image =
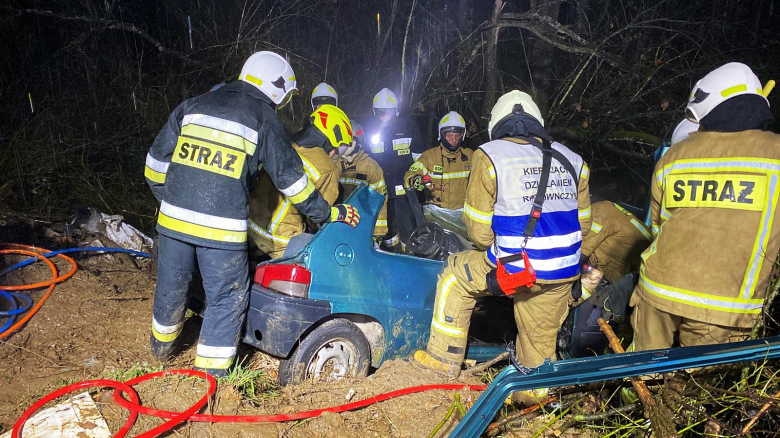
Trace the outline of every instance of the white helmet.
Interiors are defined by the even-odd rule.
[[[439,121],[438,128],[438,134],[439,132],[438,140],[442,140],[442,130],[445,128],[456,128],[450,131],[458,131],[465,135],[466,126],[465,121],[461,115],[455,111],[450,111]]]
[[[492,129],[500,121],[504,118],[513,113],[515,106],[519,104],[524,112],[529,115],[538,120],[544,128],[544,120],[538,107],[529,94],[517,90],[513,90],[500,97],[494,106],[491,112],[488,128],[489,135],[492,140]]]
[[[391,109],[395,109],[396,116],[399,115],[398,103],[398,99],[395,93],[387,88],[383,88],[374,96],[373,101],[373,106],[375,114],[377,109],[384,110]]]
[[[698,123],[717,106],[728,99],[741,95],[749,94],[758,95],[766,99],[763,93],[762,86],[758,78],[749,67],[741,63],[733,62],[724,65],[712,71],[696,83],[692,90],[686,110],[686,116],[690,121]]]
[[[327,83],[323,82],[316,86],[312,93],[311,100],[312,110],[316,109],[316,106],[324,104],[331,104],[338,107],[338,93]]]
[[[688,138],[692,132],[696,132],[699,128],[699,124],[691,121],[687,119],[683,119],[677,126],[674,130],[671,139],[671,145],[673,145]]]
[[[281,56],[275,53],[267,51],[262,51],[254,54],[247,59],[242,69],[239,79],[248,83],[254,86],[273,101],[277,106],[278,110],[287,104],[291,98],[293,94],[297,93],[296,80],[295,75],[292,68],[286,60]]]

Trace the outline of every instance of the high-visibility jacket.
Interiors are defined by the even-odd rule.
[[[532,145],[500,139],[482,145],[472,156],[472,169],[462,217],[469,233],[470,239],[480,248],[488,249],[488,259],[495,265],[496,258],[519,253],[523,240],[522,235],[529,217],[541,172],[542,152]],[[589,168],[581,158],[560,143],[553,142],[551,146],[568,158],[579,175],[570,175],[563,165],[553,158],[542,214],[531,239],[527,241],[526,250],[540,284],[572,281],[579,275],[579,261],[582,236],[589,232],[591,225],[591,211],[589,195]],[[506,265],[508,272],[519,272],[523,270],[523,261]],[[579,179],[576,186],[574,178]]]
[[[374,236],[384,236],[388,233],[387,214],[387,190],[383,172],[379,164],[366,154],[364,151],[360,150],[355,156],[351,163],[342,158],[339,159],[338,165],[340,169],[340,182],[343,188],[343,198],[345,199],[357,188],[358,184],[365,182],[372,190],[385,195],[385,201],[378,215],[374,230]]]
[[[392,198],[405,196],[405,190],[403,186],[403,178],[405,173],[413,163],[415,159],[427,149],[416,123],[407,116],[398,116],[385,123],[380,122],[377,117],[363,125],[366,136],[365,145],[366,151],[382,168],[388,191],[388,197]]]
[[[689,138],[674,145],[657,163],[652,184],[651,213],[652,231],[656,238],[649,249],[643,253],[639,284],[635,292],[639,298],[660,310],[693,320],[729,327],[752,327],[764,304],[773,264],[780,248],[780,215],[776,214],[780,192],[780,135],[756,130],[730,133],[694,132]]]
[[[300,158],[291,147],[281,123],[268,98],[253,86],[238,80],[215,91],[185,101],[176,108],[156,138],[146,158],[145,177],[160,205],[157,228],[161,234],[201,246],[226,249],[247,248],[248,192],[261,164],[272,182],[296,208],[318,223],[328,221],[331,209],[303,171]]]
[[[266,254],[280,255],[287,246],[291,237],[305,232],[306,225],[305,219],[285,196],[273,186],[269,176],[263,171],[256,187],[250,194],[250,210],[249,221],[250,235],[260,250]],[[292,142],[293,149],[299,154],[303,164],[303,169],[313,183],[315,188],[322,196],[327,204],[331,206],[335,203],[339,190],[339,168],[321,147],[305,147]]]
[[[425,176],[430,174],[432,186],[433,198],[430,203],[446,209],[454,210],[463,208],[469,176],[471,169],[471,159],[473,150],[461,148],[453,152],[440,145],[425,151],[414,163],[405,174],[404,179],[407,187],[412,187],[412,180],[415,175]]]
[[[592,222],[590,232],[583,238],[581,252],[604,273],[605,277],[613,284],[625,275],[639,269],[641,262],[641,254],[650,244],[652,240],[651,234],[644,224],[632,214],[617,204],[607,201],[600,201],[592,205]]]

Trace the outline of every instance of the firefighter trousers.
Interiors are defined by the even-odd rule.
[[[397,234],[404,245],[408,244],[408,240],[413,230],[415,224],[413,211],[408,200],[404,195],[399,197],[390,197],[388,200],[388,222],[389,228],[388,237],[392,237]]]
[[[654,307],[635,293],[632,298],[631,303],[634,309],[631,319],[631,324],[634,330],[634,339],[629,351],[671,348],[677,338],[681,347],[700,345],[707,345],[741,341],[748,338],[750,329],[745,328],[721,326],[698,321],[665,312]]]
[[[470,250],[450,255],[443,270],[439,275],[430,336],[427,348],[428,353],[435,358],[446,363],[460,364],[464,358],[471,317],[477,298],[491,295],[487,291],[486,274],[495,267],[488,259],[486,252]],[[512,295],[515,321],[518,331],[516,342],[516,355],[519,362],[526,367],[535,367],[540,365],[548,358],[555,361],[558,330],[568,314],[568,303],[573,282],[552,284],[536,284],[531,289],[522,288]]]
[[[249,278],[248,253],[246,249],[231,250],[202,247],[165,236],[160,234],[158,252],[158,275],[154,298],[152,334],[159,342],[173,342],[181,333],[187,307],[188,293],[196,272],[200,271],[205,292],[206,306],[196,352],[195,366],[201,368],[223,370],[231,365],[235,357],[247,305],[250,285]]]

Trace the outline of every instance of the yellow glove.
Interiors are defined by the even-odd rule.
[[[331,222],[342,222],[347,224],[354,228],[359,223],[360,217],[359,213],[356,207],[346,204],[336,204],[331,209]]]

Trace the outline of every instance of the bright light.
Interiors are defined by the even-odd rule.
[[[380,135],[378,134],[374,134],[371,138],[372,145],[373,144],[378,144],[380,140]]]

